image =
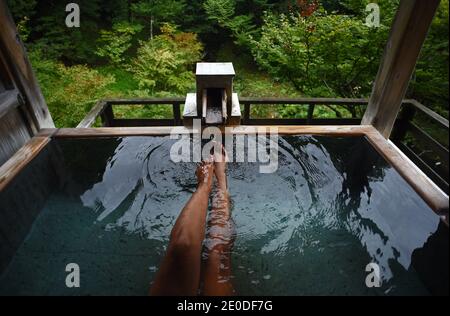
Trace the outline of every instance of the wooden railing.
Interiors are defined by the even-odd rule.
[[[76,128],[88,128],[94,126],[98,118],[102,119],[100,124],[104,127],[122,127],[145,126],[180,126],[183,124],[181,116],[181,106],[186,101],[182,98],[158,98],[154,99],[151,98],[147,99],[125,99],[103,100],[99,101]],[[123,119],[115,118],[113,106],[140,106],[143,105],[168,105],[172,107],[173,113],[173,119],[155,119],[147,118],[143,119],[141,118]]]
[[[304,98],[240,98],[240,102],[243,109],[242,118],[242,125],[360,125],[361,117],[356,113],[363,113],[368,103],[368,99]],[[427,124],[438,133],[448,138],[449,128],[449,121],[415,100],[404,100],[401,113],[396,123],[391,139],[408,157],[412,160],[438,185],[448,194],[449,188],[449,153],[448,144],[430,135],[418,122],[418,118],[428,120]],[[126,99],[104,100],[99,102],[79,125],[78,128],[89,128],[98,123],[105,127],[161,126],[179,126],[183,125],[181,110],[185,98],[159,98],[157,99]],[[117,118],[114,114],[114,106],[128,106],[132,107],[139,105],[167,105],[172,107],[172,117],[167,119],[135,118]],[[285,106],[287,105],[307,107],[307,116],[298,118],[252,118],[252,106]],[[344,108],[351,113],[350,117],[342,118],[321,118],[314,114],[319,107],[327,107],[333,110]]]
[[[449,190],[449,147],[448,143],[449,129],[449,120],[443,117],[421,104],[415,100],[406,100],[403,105],[402,110],[394,128],[391,139],[404,153],[442,189],[448,194]],[[433,132],[433,137],[430,132]]]

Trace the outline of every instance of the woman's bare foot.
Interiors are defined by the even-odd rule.
[[[226,172],[227,164],[229,160],[226,152],[224,147],[222,145],[222,152],[219,153],[215,152],[214,155],[214,163],[215,167],[214,170],[217,182],[217,189],[224,192],[228,193],[227,179]]]
[[[197,190],[203,189],[208,190],[206,191],[210,192],[212,188],[214,171],[215,166],[213,161],[213,157],[211,157],[210,161],[204,161],[197,167],[196,174],[198,182]]]

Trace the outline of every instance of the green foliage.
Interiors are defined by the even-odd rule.
[[[131,5],[131,9],[137,19],[144,21],[149,29],[152,22],[153,21],[156,26],[160,26],[166,23],[174,23],[178,16],[182,15],[183,11],[185,7],[185,0],[141,0]]]
[[[215,20],[222,26],[226,26],[229,21],[234,16],[235,12],[235,4],[236,4],[234,0],[206,0],[204,4],[204,8],[210,19]]]
[[[98,35],[96,19],[100,13],[101,0],[81,0],[77,1],[81,10],[81,28],[69,28],[65,25],[65,21],[67,13],[65,9],[67,2],[55,0],[48,1],[38,1],[36,8],[35,18],[30,23],[31,32],[29,44],[28,46],[32,49],[41,51],[48,58],[58,60],[68,64],[85,63],[93,63],[96,59],[95,53],[94,55],[96,39]]]
[[[107,77],[112,75],[116,81],[108,85],[108,92],[107,97],[109,98],[118,97],[116,98],[139,97],[146,97],[150,96],[139,91],[139,83],[134,77],[132,73],[126,69],[122,67],[118,67],[111,65],[104,66],[98,67],[95,69],[102,75]]]
[[[449,0],[442,0],[425,43],[412,80],[410,86],[409,97],[414,98],[422,102],[445,117],[448,117],[449,113],[448,105],[449,101],[449,42],[448,38],[449,30]]]
[[[117,23],[113,26],[111,31],[105,30],[100,30],[100,37],[97,42],[98,42],[97,49],[95,53],[99,56],[105,58],[115,66],[119,66],[125,62],[125,54],[132,45],[133,35],[139,32],[142,28],[142,26],[135,24],[130,24],[126,22]]]
[[[164,119],[169,119],[173,118],[173,111],[172,106],[160,105],[144,105],[140,106],[135,106],[131,108],[128,106],[116,106],[114,110],[116,118],[128,118],[126,119],[135,118],[141,118]]]
[[[334,96],[349,97],[364,96],[370,93],[372,82],[376,74],[384,43],[387,37],[388,27],[382,25],[379,29],[367,28],[362,20],[343,15],[328,15],[322,10],[308,17],[304,17],[299,14],[284,15],[276,16],[272,14],[267,15],[262,30],[262,37],[252,42],[252,51],[256,61],[264,69],[280,80],[285,78],[293,83],[299,91],[310,96]]]
[[[35,51],[29,54],[33,67],[36,71],[41,88],[46,100],[53,118],[57,127],[75,127],[79,123],[98,100],[104,98],[108,85],[114,82],[114,76],[104,76],[84,65],[79,65],[71,67],[67,67],[60,63],[46,59],[39,51]]]
[[[11,9],[11,13],[17,25],[17,28],[23,42],[27,42],[30,36],[31,30],[29,25],[30,19],[35,13],[35,8],[37,3],[36,0],[7,0],[7,4]]]
[[[183,95],[194,88],[193,64],[200,60],[233,61],[238,72],[234,87],[241,96],[267,96],[367,97],[370,93],[387,37],[399,0],[320,0],[318,11],[314,0],[78,0],[81,10],[81,29],[70,29],[65,26],[65,2],[57,0],[7,0],[21,36],[32,53],[33,65],[58,126],[75,126],[97,97],[149,97]],[[442,0],[411,82],[407,97],[417,99],[442,115],[448,117],[448,0]],[[305,117],[306,107],[291,106],[275,107],[253,107],[253,115],[260,117]],[[118,117],[137,117],[141,116],[164,117],[170,114],[168,107],[118,108]],[[382,27],[377,29],[365,27],[366,5],[373,2],[380,4]],[[340,108],[336,111],[325,107],[318,107],[315,113],[321,117],[350,116],[361,115],[350,109]],[[165,22],[178,26],[179,32]],[[69,89],[72,85],[82,92]]]
[[[326,2],[330,2],[329,6],[339,13],[346,14],[350,14],[357,17],[365,18],[367,14],[365,10],[367,5],[370,3],[375,3],[379,5],[380,9],[380,17],[385,25],[389,25],[397,9],[399,4],[399,0],[341,0],[337,2],[332,0],[330,1],[324,1]],[[332,2],[335,7],[331,4]]]
[[[255,26],[253,23],[253,14],[239,15],[234,16],[236,11],[236,0],[205,0],[204,7],[209,19],[217,22],[221,27],[229,30],[233,35],[236,42],[242,46],[246,47],[250,38],[255,32]]]
[[[214,26],[207,20],[207,16],[203,6],[203,1],[194,1],[190,0],[185,2],[185,5],[182,12],[174,19],[174,23],[179,26],[179,29],[185,32],[190,32],[195,33],[199,35],[199,37],[207,37],[216,35],[216,30]],[[206,20],[209,23],[205,23]]]
[[[266,73],[258,70],[253,64],[251,55],[243,53],[237,53],[236,44],[229,42],[222,46],[217,60],[230,60],[234,61],[234,66],[238,75],[236,77],[234,81],[234,88],[240,97],[272,97],[277,98],[294,97],[301,97],[301,94],[297,91],[293,85],[286,81],[276,81]],[[255,118],[271,118],[294,117],[289,115],[289,111],[296,111],[294,116],[301,117],[302,113],[298,113],[305,108],[294,106],[290,107],[280,106],[265,106],[252,106],[251,116]],[[306,109],[304,115],[306,116]]]
[[[144,90],[155,91],[171,91],[175,94],[184,94],[188,90],[192,88],[195,81],[192,69],[194,64],[201,59],[203,48],[196,35],[192,33],[185,33],[177,32],[175,28],[167,24],[162,29],[162,34],[157,36],[152,40],[142,42],[136,57],[133,61],[130,68],[139,82],[139,87]]]
[[[29,19],[27,16],[25,16],[18,22],[17,23],[17,29],[22,41],[25,42],[27,42],[31,33],[31,31],[28,25]]]
[[[26,17],[31,18],[35,13],[37,2],[36,0],[7,0],[6,2],[15,21],[18,23],[24,18]]]

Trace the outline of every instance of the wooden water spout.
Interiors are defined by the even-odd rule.
[[[193,119],[201,119],[203,124],[208,125],[240,125],[241,115],[239,102],[237,94],[233,92],[233,79],[235,76],[234,68],[232,63],[198,63],[196,73],[197,92],[188,94],[186,99],[184,112],[183,116],[185,125],[191,126]]]

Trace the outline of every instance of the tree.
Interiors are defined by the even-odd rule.
[[[35,0],[7,0],[6,2],[15,21],[17,23],[19,22],[25,17],[31,18],[36,13],[35,8],[36,10],[37,1]]]
[[[302,93],[309,96],[352,97],[362,97],[370,94],[373,81],[376,75],[388,33],[389,27],[384,25],[376,29],[371,29],[364,24],[364,19],[340,14],[329,14],[322,8],[316,8],[316,12],[311,12],[309,6],[306,11],[299,11],[286,15],[267,14],[262,30],[261,37],[252,41],[252,49],[253,55],[258,65],[280,80],[287,79]],[[353,108],[349,108],[353,116],[357,116]]]
[[[38,50],[34,50],[29,53],[29,57],[37,76],[40,86],[57,127],[76,127],[86,115],[99,99],[105,98],[107,94],[107,86],[115,81],[115,77],[102,75],[97,71],[90,68],[84,65],[66,66],[59,62],[47,58],[47,56]]]
[[[236,11],[236,0],[205,0],[204,7],[209,19],[217,22],[221,27],[230,31],[237,43],[243,46],[248,46],[247,42],[255,31],[255,26],[253,23],[253,14],[239,15],[235,15]]]
[[[195,82],[192,66],[201,59],[203,47],[195,34],[179,32],[171,25],[166,24],[161,27],[162,34],[154,37],[154,39],[142,42],[137,52],[137,56],[133,61],[130,67],[130,71],[134,73],[135,78],[139,81],[139,85],[141,89],[150,91],[150,94],[156,91],[169,91],[176,94],[184,94]]]
[[[417,99],[433,109],[445,117],[449,116],[449,110],[448,106],[449,102],[449,40],[448,36],[449,32],[449,0],[442,0],[437,13],[434,19],[420,56],[408,93],[409,97]]]
[[[29,23],[30,19],[32,19],[35,14],[36,3],[37,4],[36,0],[8,0],[7,4],[10,9],[11,13],[16,24],[20,35],[23,42],[27,42],[31,33],[31,28],[29,27]]]
[[[114,65],[118,67],[122,66],[125,60],[124,54],[132,45],[133,35],[139,32],[143,28],[139,25],[133,24],[126,22],[115,23],[111,31],[107,30],[100,31],[100,37],[97,42],[98,42],[97,50],[95,52],[98,56],[106,58],[109,61]]]
[[[56,0],[38,1],[35,17],[31,22],[31,26],[32,32],[30,36],[30,47],[41,50],[47,57],[61,60],[68,64],[79,63],[93,63],[96,59],[96,55],[92,53],[95,49],[96,40],[98,35],[98,29],[97,25],[99,18],[102,0],[81,0],[77,1],[80,7],[82,16],[80,28],[68,28],[65,24],[65,19],[67,14],[65,7],[67,3]]]
[[[144,23],[149,31],[151,39],[153,38],[154,32],[154,26],[160,26],[164,23],[173,23],[179,15],[181,15],[185,6],[185,0],[141,0],[136,3],[133,3],[131,6],[133,14],[139,19],[144,21]]]

